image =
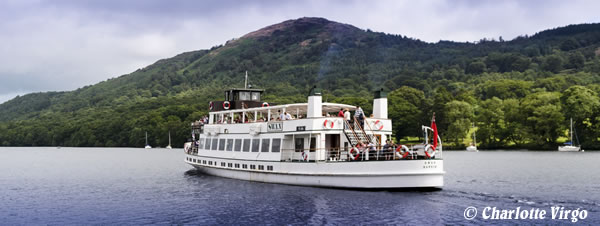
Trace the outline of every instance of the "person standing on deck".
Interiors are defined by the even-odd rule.
[[[283,120],[282,121],[286,119],[286,115],[285,114],[280,111],[282,110],[278,110],[279,114],[280,112],[279,119],[279,120]]]
[[[344,117],[344,113],[343,109],[340,109],[339,114],[338,112],[338,117]]]
[[[361,107],[359,106],[357,106],[357,109],[356,109],[354,117],[357,118],[359,123],[362,129],[363,128],[364,130],[364,122],[365,116],[363,111]]]
[[[351,124],[351,114],[348,108],[346,108],[344,114],[344,120],[348,121],[347,122],[347,125],[350,126]],[[347,129],[349,129],[348,127]]]

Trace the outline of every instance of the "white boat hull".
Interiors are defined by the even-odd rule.
[[[467,152],[478,152],[478,151],[477,147],[473,146],[468,146],[466,149]]]
[[[191,155],[187,155],[186,162],[205,174],[236,179],[260,182],[307,186],[346,188],[378,189],[403,188],[441,188],[443,184],[443,160],[412,160],[378,161],[330,162],[288,162],[254,161],[214,158]],[[256,169],[243,169],[229,166],[235,166],[235,164],[258,165],[266,167],[262,170]],[[214,165],[203,164],[204,161],[212,161]],[[267,170],[266,166],[272,166],[271,170]],[[225,162],[225,166],[221,166],[222,162]]]
[[[563,152],[578,152],[582,149],[580,147],[576,146],[559,146],[558,151]]]

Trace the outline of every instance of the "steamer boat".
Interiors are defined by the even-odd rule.
[[[330,112],[337,116],[341,109],[355,111],[358,107],[345,104],[322,102],[321,90],[315,87],[311,89],[307,103],[285,104],[277,105],[262,101],[261,96],[264,90],[244,88],[226,90],[224,101],[213,101],[209,103],[209,115],[204,122],[198,121],[192,123],[191,140],[184,145],[185,162],[203,173],[217,176],[251,181],[308,186],[365,189],[422,188],[441,188],[443,184],[443,169],[442,146],[433,118],[431,127],[414,128],[423,130],[425,143],[416,145],[402,145],[393,148],[385,143],[392,138],[392,122],[388,117],[387,100],[386,93],[381,90],[375,92],[372,117],[363,118],[363,125],[358,117],[348,121],[341,117],[329,116]]]

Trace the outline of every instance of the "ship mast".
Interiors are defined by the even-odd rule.
[[[248,74],[247,70],[246,69],[245,76],[245,84],[244,88],[247,89]]]
[[[573,127],[572,118],[570,118],[570,141],[572,146],[574,146],[572,138],[573,134]]]

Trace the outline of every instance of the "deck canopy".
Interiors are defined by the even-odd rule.
[[[215,112],[210,112],[211,115],[220,118],[219,116],[229,116],[233,114],[247,112],[255,114],[264,117],[266,121],[270,121],[270,118],[276,119],[280,112],[287,112],[292,115],[296,118],[304,118],[307,112],[308,104],[306,103],[297,103],[293,104],[287,104],[265,107],[260,107],[241,109],[227,110]],[[332,103],[322,103],[322,109],[324,116],[328,116],[325,114],[330,114],[332,116],[336,116],[340,109],[347,109],[353,112],[356,108],[356,106],[344,104]]]

